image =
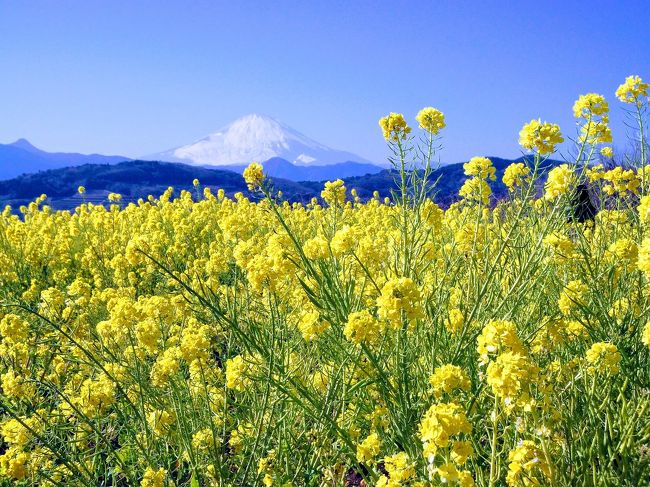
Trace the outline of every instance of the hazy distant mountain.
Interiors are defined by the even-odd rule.
[[[10,144],[0,144],[0,179],[9,179],[23,174],[83,164],[114,164],[132,159],[122,156],[108,156],[96,154],[87,155],[76,153],[51,153],[38,149],[25,139],[20,139]]]
[[[177,162],[202,166],[215,166],[246,165],[253,161],[263,162],[273,158],[280,158],[299,166],[320,166],[350,162],[369,164],[367,160],[353,153],[333,149],[319,143],[271,117],[258,114],[251,114],[240,118],[219,130],[193,143],[144,157],[144,159]]]

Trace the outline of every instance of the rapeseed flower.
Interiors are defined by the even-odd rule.
[[[512,163],[504,170],[503,182],[510,192],[514,191],[516,188],[528,183],[530,180],[530,168],[523,163]]]
[[[165,484],[165,480],[167,472],[164,468],[155,469],[151,467],[147,467],[144,473],[140,486],[143,487],[163,487]]]
[[[380,339],[383,328],[380,322],[367,310],[363,310],[358,312],[354,312],[350,314],[344,328],[343,333],[348,340],[356,344],[366,343],[373,344],[377,343]]]
[[[614,375],[620,373],[620,368],[621,356],[616,345],[604,342],[597,342],[592,345],[586,353],[586,359],[589,365],[588,370],[591,373],[608,373]]]
[[[603,95],[592,93],[580,96],[573,106],[574,118],[583,118],[588,119],[594,116],[601,116],[609,114],[609,106]]]
[[[450,364],[445,364],[445,365],[438,367],[430,377],[429,381],[436,396],[440,397],[443,393],[450,394],[455,390],[459,389],[464,391],[468,391],[471,385],[468,377],[464,370],[458,366]]]
[[[392,112],[387,116],[383,117],[379,120],[379,124],[382,129],[384,137],[387,141],[398,142],[406,139],[411,130],[402,114]]]
[[[520,485],[521,481],[526,485],[535,485],[540,483],[540,475],[542,480],[550,476],[550,469],[546,457],[541,449],[535,442],[528,440],[523,440],[509,453],[508,458],[509,463],[506,481],[509,486],[513,486]]]
[[[346,196],[346,189],[342,180],[338,179],[334,181],[328,181],[325,183],[323,191],[321,192],[321,196],[326,203],[331,206],[341,206],[345,204]]]
[[[489,179],[495,182],[496,178],[496,170],[492,164],[492,161],[486,157],[473,157],[468,162],[463,165],[465,175],[467,175],[482,179]]]
[[[451,439],[461,434],[468,434],[472,432],[472,427],[467,418],[461,406],[455,403],[439,403],[431,406],[425,414],[420,423],[419,432],[421,441],[422,439],[425,458],[429,458],[436,455],[439,448],[446,448],[449,444]]]
[[[558,125],[544,122],[543,124],[540,120],[532,120],[527,125],[526,123],[520,132],[519,144],[526,149],[537,151],[541,156],[555,152],[556,145],[565,142]]]
[[[648,89],[650,86],[648,83],[644,83],[640,77],[635,75],[626,77],[625,82],[618,87],[615,94],[619,100],[625,103],[632,104],[639,106],[643,104],[642,98],[648,96]]]
[[[574,190],[577,183],[577,178],[572,167],[566,164],[563,164],[554,168],[549,172],[547,180],[544,186],[545,192],[544,197],[548,200],[554,200],[562,196],[569,194]]]
[[[489,199],[492,192],[488,184],[485,180],[478,178],[470,178],[465,181],[458,194],[468,201],[478,202],[485,206],[489,204]]]
[[[380,319],[387,320],[393,328],[400,328],[403,317],[410,323],[424,316],[423,310],[421,304],[421,294],[416,284],[411,278],[402,277],[389,280],[382,288],[381,293],[376,302],[378,310],[378,315]]]
[[[487,372],[487,383],[490,385],[495,396],[503,400],[504,404],[508,407],[513,407],[517,402],[518,398],[522,395],[528,399],[529,385],[534,382],[539,372],[539,368],[527,356],[512,352],[506,352],[499,355],[496,359],[488,365]]]
[[[411,480],[415,477],[416,472],[413,464],[405,452],[399,452],[399,453],[389,456],[384,457],[384,468],[388,475],[382,475],[379,479],[376,485],[378,487],[398,487]]]
[[[357,445],[357,451],[356,456],[357,460],[361,463],[370,463],[376,458],[379,453],[381,445],[380,439],[377,433],[372,433],[367,437],[362,442]]]
[[[265,177],[262,165],[256,162],[253,162],[247,166],[243,173],[244,179],[250,191],[253,191],[261,187],[264,181]]]
[[[479,354],[481,363],[487,363],[490,357],[508,351],[520,354],[524,353],[523,344],[517,335],[515,323],[505,320],[492,320],[486,324],[477,339],[477,350]]]
[[[431,107],[424,108],[417,114],[416,119],[419,123],[419,127],[436,136],[445,126],[444,114],[440,111]]]

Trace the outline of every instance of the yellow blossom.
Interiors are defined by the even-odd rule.
[[[350,314],[344,328],[344,334],[346,338],[356,344],[366,343],[375,344],[381,339],[382,325],[368,310],[363,310],[358,312],[354,312]]]
[[[496,178],[496,171],[490,159],[486,157],[474,157],[468,162],[463,165],[465,175],[476,177],[482,179],[489,179],[495,182]]]
[[[422,419],[419,430],[420,438],[423,442],[424,454],[426,458],[436,454],[437,450],[448,446],[450,439],[463,433],[467,434],[471,433],[472,428],[461,406],[455,403],[440,403],[431,406]]]
[[[446,364],[437,368],[436,369],[433,375],[430,376],[429,381],[433,388],[434,393],[438,396],[441,396],[443,392],[449,394],[458,389],[465,391],[468,391],[470,387],[470,382],[468,377],[464,370],[458,366],[450,364]]]
[[[341,179],[338,179],[334,181],[328,181],[325,183],[323,191],[321,192],[321,196],[325,202],[331,206],[341,206],[345,203],[346,197],[346,189],[344,183]]]
[[[411,129],[407,124],[402,114],[391,112],[389,115],[384,117],[379,120],[379,124],[382,129],[384,138],[388,141],[397,142],[405,139],[411,131]]]
[[[648,89],[650,86],[648,83],[644,83],[639,76],[628,76],[625,80],[625,82],[618,87],[615,94],[619,100],[625,103],[635,104],[641,107],[642,103],[641,97],[648,97]]]
[[[541,120],[533,120],[524,126],[520,132],[520,137],[519,141],[520,145],[526,149],[537,151],[541,155],[549,154],[554,152],[556,145],[562,143],[564,139],[561,134],[559,126],[555,124],[547,123],[542,123]]]
[[[411,278],[402,277],[389,280],[383,287],[380,295],[377,299],[378,314],[380,318],[388,321],[395,329],[401,326],[403,317],[409,322],[417,319],[423,317],[423,310],[421,304],[421,294],[416,284]]]
[[[542,449],[533,442],[529,440],[524,440],[519,443],[517,447],[510,451],[508,456],[509,466],[506,480],[508,485],[513,487],[519,485],[522,480],[526,485],[541,485],[540,480],[550,477],[550,468]]]
[[[166,471],[163,467],[156,470],[148,466],[144,473],[140,486],[143,487],[163,487],[165,484]]]
[[[377,433],[373,433],[366,437],[363,441],[357,445],[357,460],[361,463],[367,463],[372,462],[379,453],[381,444],[381,442]]]
[[[501,398],[506,406],[510,407],[515,404],[518,399],[521,395],[527,395],[529,385],[536,379],[539,369],[529,358],[518,353],[506,352],[499,355],[496,360],[488,365],[487,372],[487,383],[490,385],[495,396]]]
[[[572,168],[568,164],[563,164],[554,168],[549,172],[547,180],[544,187],[545,189],[545,198],[548,200],[554,200],[562,196],[570,193],[574,190],[576,183],[576,177]]]
[[[445,126],[444,114],[440,111],[431,107],[424,108],[417,114],[416,119],[419,123],[421,128],[429,132],[434,135],[438,134]]]
[[[592,345],[586,353],[586,359],[589,364],[588,370],[592,373],[596,373],[600,372],[613,374],[614,375],[620,372],[621,355],[618,351],[618,349],[614,344],[603,342],[597,342]]]
[[[523,163],[512,163],[504,170],[503,182],[511,192],[530,181],[530,168]]]
[[[250,191],[253,191],[261,187],[265,178],[262,165],[256,162],[253,162],[244,170],[243,175],[244,179],[247,184]]]

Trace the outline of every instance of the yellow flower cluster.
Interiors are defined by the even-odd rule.
[[[573,107],[574,117],[579,118],[589,119],[594,116],[599,116],[608,115],[609,111],[609,106],[603,95],[594,93],[590,93],[585,95],[581,95],[575,103]]]
[[[574,170],[567,164],[563,164],[554,168],[549,172],[547,180],[544,187],[545,191],[544,197],[548,200],[554,200],[571,193],[574,190],[577,180]]]
[[[496,180],[496,170],[493,166],[491,160],[485,157],[473,157],[469,162],[464,164],[464,174],[472,177],[466,180],[459,191],[459,195],[463,197],[467,201],[472,201],[487,205],[491,194],[491,190],[486,179]]]
[[[495,182],[496,178],[496,170],[492,164],[492,161],[486,157],[474,157],[468,162],[463,165],[465,175],[467,175],[482,179],[489,179]]]
[[[580,130],[581,132],[578,140],[581,142],[586,142],[593,145],[612,142],[612,136],[610,127],[603,121],[590,121],[581,126]]]
[[[413,464],[405,452],[401,452],[384,458],[384,468],[387,474],[380,477],[376,485],[378,487],[399,487],[404,485],[412,479],[415,475],[415,469]]]
[[[524,185],[530,182],[530,168],[523,163],[513,163],[506,168],[502,179],[504,183],[510,192],[515,191],[515,189]]]
[[[602,179],[610,183],[602,187],[602,191],[611,196],[616,193],[623,195],[627,192],[630,192],[634,194],[638,193],[641,182],[638,178],[634,170],[630,169],[625,170],[619,166],[602,174]]]
[[[518,353],[506,352],[499,355],[495,361],[489,363],[487,370],[487,383],[490,385],[495,396],[502,399],[505,405],[509,407],[514,405],[520,400],[520,396],[524,396],[526,402],[529,398],[529,387],[535,380],[539,372],[539,368],[528,357]]]
[[[611,159],[614,157],[614,153],[612,147],[604,147],[600,150],[600,154],[604,157],[610,159]]]
[[[472,428],[467,418],[460,405],[453,403],[439,403],[431,406],[422,419],[420,425],[420,437],[423,443],[425,457],[435,456],[439,448],[446,448],[449,444],[451,439],[462,434],[467,434],[471,433]]]
[[[364,463],[372,462],[377,456],[379,454],[381,443],[380,439],[377,433],[373,433],[366,437],[363,441],[357,445],[357,451],[356,455],[359,462]]]
[[[321,196],[326,203],[331,206],[341,206],[345,204],[346,196],[346,188],[343,181],[339,179],[333,181],[327,181],[323,190],[321,193]]]
[[[262,165],[253,161],[244,171],[243,174],[244,179],[248,186],[249,190],[253,191],[261,187],[263,183],[264,179],[264,174]]]
[[[344,329],[344,334],[347,339],[356,344],[366,343],[373,344],[377,343],[381,339],[381,335],[383,328],[381,322],[376,319],[368,310],[363,310],[358,312],[354,312],[350,314]]]
[[[404,140],[412,130],[408,125],[403,115],[398,113],[391,112],[389,115],[380,119],[379,124],[382,129],[384,138],[388,141],[397,142]]]
[[[648,347],[650,348],[650,322],[648,322],[645,326],[643,330],[642,338],[642,342]]]
[[[560,296],[558,303],[558,307],[564,316],[569,316],[574,309],[582,307],[585,303],[585,297],[590,289],[580,280],[573,280],[568,283]]]
[[[650,195],[647,195],[640,198],[638,207],[637,208],[640,220],[644,224],[650,223]]]
[[[557,124],[542,122],[539,120],[532,120],[527,124],[525,124],[519,134],[519,144],[526,149],[535,151],[542,155],[550,154],[554,152],[557,145],[565,141]]]
[[[440,111],[432,107],[423,108],[417,115],[415,120],[419,122],[419,127],[436,136],[446,125],[445,124],[444,114]]]
[[[251,380],[246,375],[250,369],[250,365],[245,360],[243,356],[239,355],[226,361],[226,387],[240,392],[245,391]]]
[[[523,440],[509,453],[508,458],[509,463],[508,467],[507,482],[508,486],[527,485],[540,485],[540,483],[549,479],[551,474],[547,458],[541,447],[534,442],[529,440]]]
[[[439,397],[444,393],[449,394],[458,389],[465,391],[468,391],[471,385],[468,376],[462,368],[458,366],[450,364],[446,364],[437,368],[430,377],[429,380],[435,394]]]
[[[386,320],[395,328],[401,327],[404,318],[409,325],[414,321],[424,316],[421,301],[421,294],[415,282],[411,278],[399,277],[388,281],[382,288],[381,293],[376,302],[378,310],[378,314],[380,318]]]
[[[143,487],[162,487],[165,485],[166,471],[163,467],[156,470],[150,467],[145,470],[140,486]]]
[[[642,98],[648,96],[648,88],[650,88],[650,84],[646,83],[638,76],[628,76],[625,80],[625,82],[618,87],[615,93],[618,99],[625,103],[634,104],[640,107],[643,103]]]
[[[604,97],[598,94],[592,93],[585,95],[581,95],[574,105],[573,109],[575,117],[585,119],[580,129],[581,133],[578,141],[588,143],[594,145],[602,143],[607,143],[612,141],[611,131],[608,125],[609,121],[609,106]],[[611,150],[611,148],[604,148],[603,150],[607,149]],[[605,154],[609,153],[606,150]]]
[[[507,351],[511,351],[517,353],[523,353],[523,345],[516,332],[516,326],[513,322],[505,320],[492,320],[486,324],[477,339],[477,349],[482,363],[487,363],[490,357]]]
[[[492,193],[491,189],[487,182],[483,179],[474,177],[466,180],[459,191],[459,195],[469,201],[481,203],[484,206],[489,204],[489,199]]]
[[[592,373],[600,373],[618,374],[620,371],[621,356],[616,345],[610,343],[598,342],[592,345],[586,353],[586,359],[589,364],[588,370]]]

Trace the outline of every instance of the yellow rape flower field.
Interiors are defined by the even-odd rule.
[[[465,164],[466,179],[457,202],[444,209],[435,203],[435,182],[428,179],[445,125],[444,114],[430,107],[421,111],[413,130],[401,114],[392,113],[379,122],[393,156],[396,192],[362,201],[341,180],[326,183],[321,198],[305,205],[283,201],[257,163],[243,173],[255,199],[197,188],[174,199],[171,190],[159,197],[126,205],[114,194],[108,207],[83,204],[73,212],[52,210],[40,199],[20,211],[4,210],[0,224],[0,485],[143,486],[531,486],[650,486],[650,188],[646,130],[649,85],[631,75],[615,92],[634,125],[638,150],[621,168],[605,164],[614,154],[606,97],[592,93],[580,96],[572,110],[578,123],[574,156],[544,174],[543,164],[569,136],[555,124],[532,119],[518,134],[531,164],[513,163],[502,176],[510,196],[497,202],[490,189],[497,174],[489,158],[477,157]]]

